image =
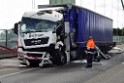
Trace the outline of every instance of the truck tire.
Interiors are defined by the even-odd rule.
[[[40,62],[41,61],[29,60],[30,65],[28,66],[33,67],[38,67]]]
[[[24,59],[23,62],[29,67],[38,67],[40,62],[41,61],[32,60]]]
[[[66,53],[58,50],[53,51],[55,52],[50,53],[52,57],[51,60],[53,64],[58,65],[62,65],[66,64],[67,60]]]

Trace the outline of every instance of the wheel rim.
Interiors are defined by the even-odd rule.
[[[63,53],[61,56],[61,61],[63,65],[65,62],[65,58]]]
[[[61,62],[64,63],[65,62],[64,57],[65,56],[61,56]]]

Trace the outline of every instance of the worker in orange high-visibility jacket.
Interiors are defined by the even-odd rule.
[[[87,64],[86,68],[92,68],[93,55],[95,50],[95,44],[93,39],[91,35],[88,40],[86,45],[87,49]]]

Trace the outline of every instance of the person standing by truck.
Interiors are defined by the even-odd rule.
[[[92,36],[89,36],[89,38],[86,45],[87,49],[87,63],[86,68],[92,68],[93,55],[95,50],[95,44],[93,39]]]

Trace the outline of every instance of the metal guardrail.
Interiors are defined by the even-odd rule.
[[[18,54],[17,49],[13,49],[2,46],[0,46],[0,59],[5,58],[16,57]]]
[[[17,35],[15,34],[14,33],[10,28],[10,30],[2,29],[0,31],[0,45],[3,46],[10,48],[17,48],[16,45]]]
[[[13,57],[17,56],[17,48],[16,43],[17,39],[17,35],[15,34],[14,33],[12,30],[1,29],[0,32],[0,60],[2,58]]]
[[[122,43],[124,43],[124,36],[113,36],[113,42]]]

